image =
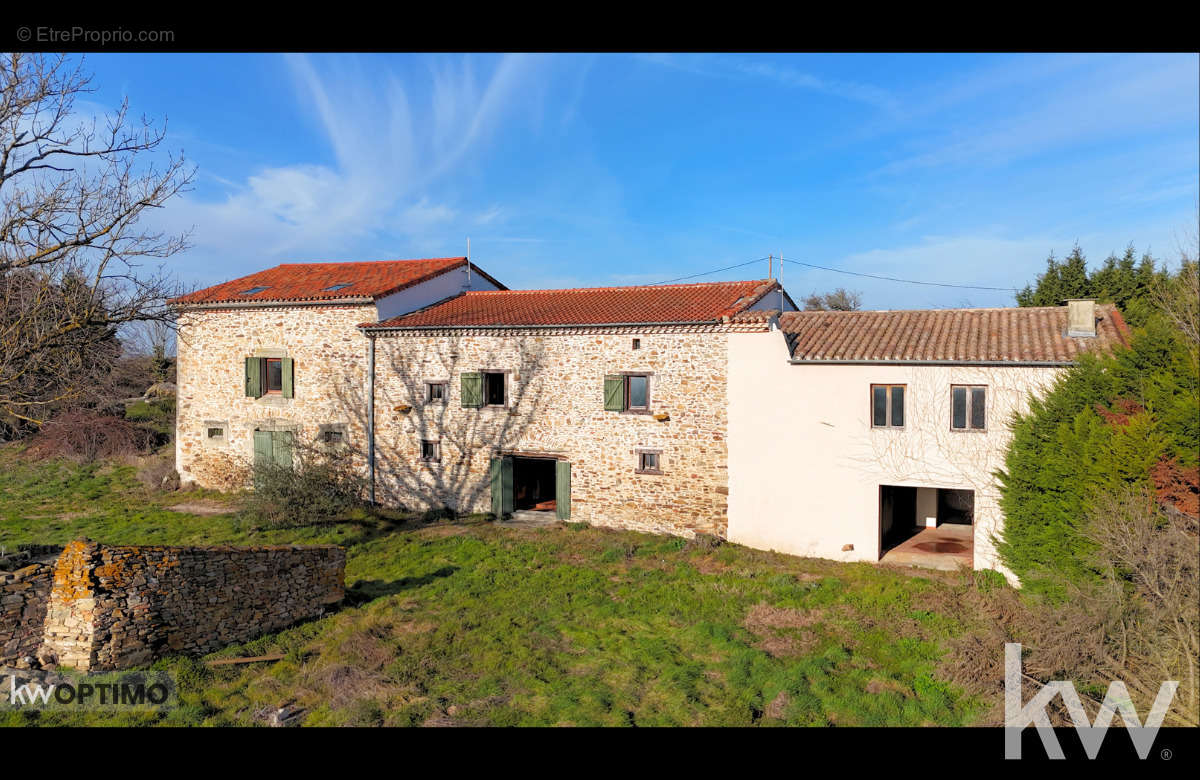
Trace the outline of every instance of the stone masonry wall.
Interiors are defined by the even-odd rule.
[[[327,605],[340,601],[344,594],[345,549],[336,546],[210,547],[111,546],[81,540],[68,544],[56,564],[45,622],[40,660],[80,670],[120,669],[145,664],[162,654],[175,652],[201,654],[253,638],[321,614]]]
[[[36,563],[12,572],[0,572],[0,665],[24,666],[22,659],[35,656],[42,643],[43,625],[52,583],[53,566],[45,563]]]
[[[601,525],[690,536],[698,531],[725,536],[728,487],[726,443],[727,411],[726,394],[727,334],[715,328],[705,332],[672,332],[649,330],[574,330],[496,335],[382,335],[377,338],[376,399],[378,499],[416,509],[448,507],[463,513],[490,510],[489,461],[497,453],[553,456],[571,462],[571,519]],[[604,411],[603,389],[605,374],[650,372],[650,415]],[[510,371],[508,408],[462,409],[460,374],[483,369]],[[661,450],[661,475],[637,474],[637,449]],[[438,440],[441,447],[440,463],[420,461],[421,440]],[[446,402],[426,403],[425,382],[447,382]],[[667,413],[669,420],[657,421],[654,413]]]
[[[358,306],[303,306],[253,309],[190,311],[181,314],[178,346],[176,446],[177,466],[183,483],[225,490],[244,487],[253,452],[254,429],[293,429],[301,443],[315,444],[322,424],[344,424],[350,456],[365,470],[365,418],[360,404],[366,383],[367,339],[354,327],[359,323],[376,319],[374,305]],[[289,400],[273,394],[259,399],[245,396],[244,359],[264,351],[294,359],[294,397]],[[211,440],[206,431],[215,424],[225,425],[225,437]]]
[[[466,335],[386,335],[377,337],[376,418],[377,499],[382,503],[416,509],[450,507],[463,513],[490,509],[489,460],[497,451],[555,456],[572,462],[572,519],[609,526],[690,535],[696,531],[725,535],[728,484],[726,462],[726,333],[719,328],[697,331],[633,328]],[[368,339],[354,326],[373,317],[373,306],[186,311],[182,316],[178,371],[177,462],[182,481],[219,489],[244,487],[256,428],[291,428],[305,445],[317,442],[321,424],[343,424],[347,437],[344,455],[366,473]],[[264,349],[281,350],[295,361],[295,398],[244,396],[244,358]],[[603,408],[603,376],[624,371],[651,371],[651,413],[667,412],[671,419],[660,423],[650,414],[607,413]],[[509,408],[461,409],[459,373],[483,368],[510,371]],[[635,474],[638,448],[661,450],[662,475]],[[445,404],[425,404],[424,381],[447,381],[448,395]],[[439,440],[443,449],[440,463],[420,462],[421,439]],[[206,429],[219,421],[227,426],[224,440],[209,440]]]

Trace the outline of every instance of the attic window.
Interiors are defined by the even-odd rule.
[[[254,295],[260,293],[264,291],[269,288],[266,286],[257,286],[246,290],[242,291],[238,294],[243,295]]]
[[[350,286],[354,283],[339,283],[323,289],[323,291],[329,291],[331,292],[340,290]]]

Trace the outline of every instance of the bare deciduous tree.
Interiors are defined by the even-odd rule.
[[[90,77],[69,57],[17,53],[0,58],[0,287],[5,301],[0,322],[0,417],[35,425],[44,422],[51,410],[84,397],[105,367],[103,359],[119,325],[144,321],[170,322],[166,299],[179,292],[160,264],[150,271],[143,267],[147,259],[163,260],[187,247],[187,235],[169,235],[139,226],[140,218],[189,186],[195,173],[177,156],[154,159],[165,136],[165,126],[129,119],[127,103],[101,121],[76,115],[76,98],[93,91]]]
[[[804,299],[804,311],[855,311],[861,309],[861,293],[857,291],[849,291],[844,288],[838,288],[831,292],[821,294],[814,292]]]

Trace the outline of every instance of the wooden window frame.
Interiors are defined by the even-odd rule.
[[[635,474],[656,475],[663,475],[663,470],[662,455],[663,451],[660,449],[636,448],[634,452],[636,459]],[[657,468],[644,468],[643,463],[643,457],[650,454],[656,458],[657,464]]]
[[[481,376],[481,384],[480,388],[481,398],[481,406],[478,408],[487,409],[509,409],[510,391],[511,382],[509,375],[513,371],[510,369],[494,369],[484,368],[477,371]],[[488,396],[487,387],[488,383],[487,376],[490,374],[497,374],[502,375],[503,381],[504,399],[502,404],[492,404],[488,403]]]
[[[651,414],[653,395],[652,397],[653,373],[642,371],[623,371],[618,374],[624,378],[623,395],[624,409],[622,414],[637,414],[646,415]],[[630,407],[630,377],[644,377],[646,381],[646,407]]]
[[[425,380],[425,397],[424,399],[427,404],[445,404],[448,402],[449,386],[448,380]],[[441,386],[441,399],[432,399],[433,386]]]
[[[440,440],[427,440],[421,439],[420,444],[419,461],[425,463],[439,463],[441,459],[440,444]],[[433,454],[430,458],[425,456],[425,445],[431,445]]]
[[[641,338],[636,338],[636,337],[632,339],[631,350],[641,350]]]
[[[282,396],[283,380],[282,357],[260,357],[262,363],[260,371],[263,396],[272,395]],[[280,382],[279,389],[270,389],[268,378],[270,374],[269,367],[272,362],[279,364]]]
[[[985,384],[950,384],[950,407],[949,422],[951,433],[988,433],[987,414],[989,386]],[[984,393],[983,427],[977,428],[971,426],[971,390],[982,389]],[[965,419],[966,427],[958,428],[954,426],[954,390],[962,387],[967,391],[966,398]]]
[[[907,404],[908,398],[907,385],[902,383],[871,383],[869,392],[868,415],[872,429],[883,430],[905,430],[907,423]],[[892,418],[892,389],[897,387],[903,388],[904,404],[904,424],[897,426],[891,424]],[[885,425],[876,425],[874,414],[874,400],[875,388],[886,388]]]

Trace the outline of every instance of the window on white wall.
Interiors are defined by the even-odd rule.
[[[905,424],[905,385],[871,385],[871,411],[872,427],[881,428],[903,428]]]
[[[951,385],[951,430],[965,431],[970,430],[982,431],[986,429],[986,386],[960,385]]]

